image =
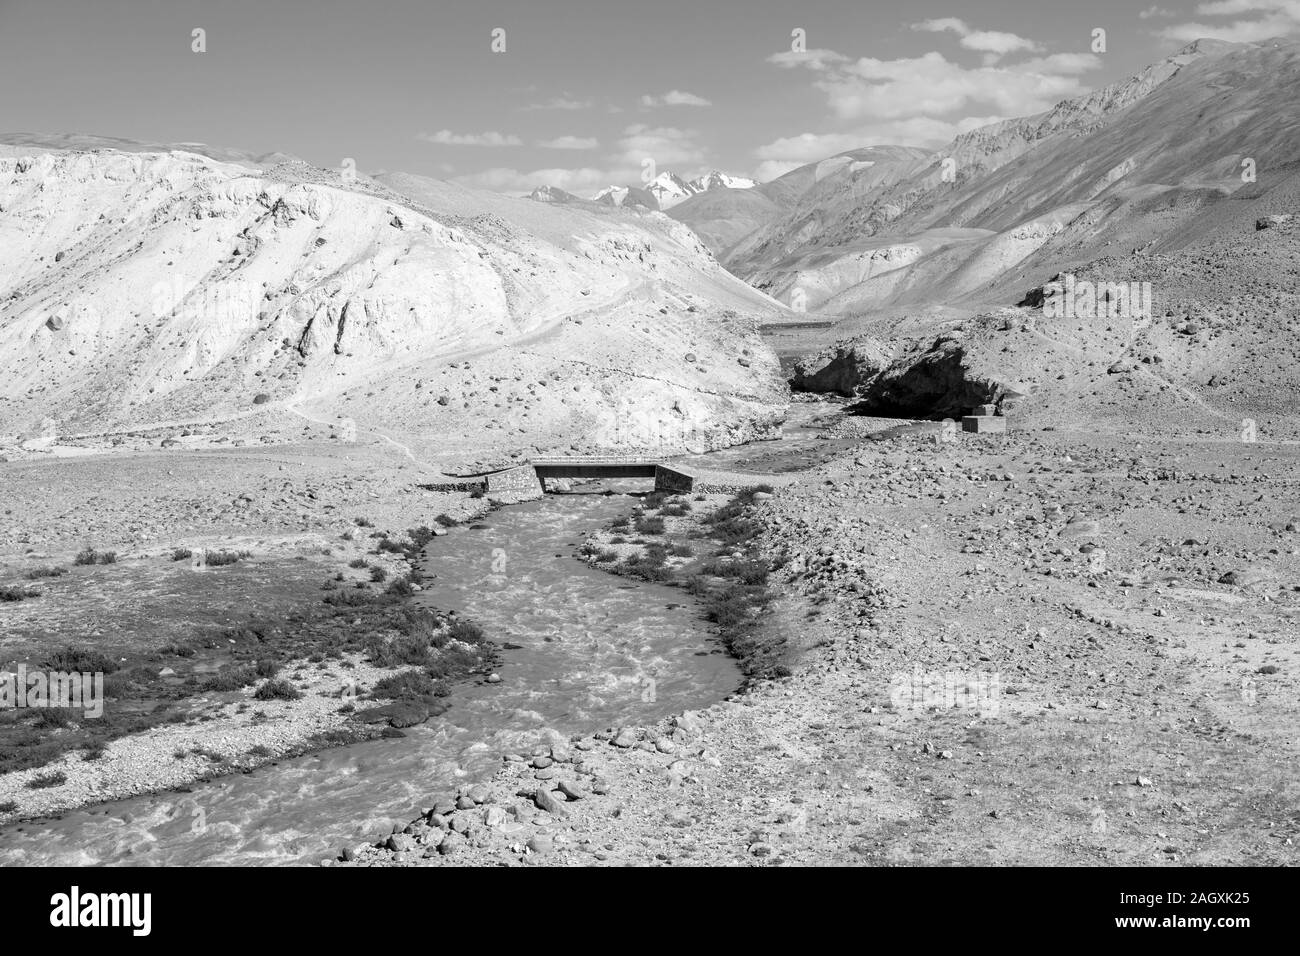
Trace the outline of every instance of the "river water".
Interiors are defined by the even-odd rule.
[[[563,736],[624,724],[643,724],[686,709],[705,707],[738,690],[742,675],[713,639],[696,606],[684,591],[663,585],[635,582],[591,568],[573,555],[587,533],[632,510],[635,497],[594,494],[556,495],[499,510],[470,526],[458,526],[430,543],[424,557],[425,590],[415,599],[475,620],[494,641],[513,645],[502,652],[501,683],[457,686],[448,712],[406,732],[407,736],[336,748],[198,785],[189,793],[146,796],[66,813],[61,819],[17,824],[0,831],[0,864],[134,864],[145,865],[314,863],[347,845],[374,839],[397,821],[407,822],[431,796],[444,796],[457,785],[490,776],[504,754]]]

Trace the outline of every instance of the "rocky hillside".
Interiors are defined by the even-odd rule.
[[[1243,45],[1202,40],[1127,80],[1061,104],[1044,114],[995,124],[966,134],[901,175],[876,182],[851,168],[821,180],[780,217],[739,242],[723,259],[731,270],[786,302],[802,294],[808,309],[849,315],[883,308],[974,300],[988,303],[988,285],[1004,277],[1043,279],[1065,266],[1144,246],[1243,185],[1243,159],[1262,172],[1292,160],[1300,137],[1300,116],[1293,107],[1300,92],[1300,44],[1287,40]]]
[[[712,422],[706,441],[723,442],[781,417],[785,387],[754,329],[775,305],[722,270],[689,230],[661,215],[592,207],[560,208],[469,191],[417,177],[350,180],[281,156],[216,158],[186,149],[63,148],[63,139],[44,146],[24,135],[0,149],[0,433],[13,442],[52,430],[63,436],[197,422],[254,422],[253,430],[299,415],[327,422],[350,416],[357,427],[397,432],[448,453],[447,439],[463,438],[458,450],[534,442],[549,447],[626,435],[627,400],[656,398],[648,412],[673,418],[680,432]],[[531,417],[532,421],[504,427],[502,407]],[[535,394],[544,386],[557,398],[547,403]]]

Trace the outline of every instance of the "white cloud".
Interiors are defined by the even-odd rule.
[[[967,68],[949,61],[940,53],[930,52],[919,57],[893,60],[864,58],[821,74],[814,84],[825,93],[833,113],[842,118],[886,120],[920,116],[936,116],[966,109],[976,103],[991,106],[1001,115],[1024,115],[1042,111],[1064,98],[1080,95],[1085,91],[1078,78],[1067,74],[1078,71],[1080,64],[1072,60],[1054,61],[1051,57],[1038,60],[1036,69],[983,67]]]
[[[1213,23],[1195,21],[1179,23],[1163,28],[1158,35],[1165,39],[1185,44],[1202,37],[1237,42],[1252,42],[1300,32],[1300,0],[1216,0],[1199,4],[1195,11],[1199,16],[1224,18],[1227,22]]]
[[[518,136],[491,131],[478,134],[460,134],[444,129],[432,134],[426,133],[419,133],[416,139],[440,145],[500,147],[522,145],[522,141]]]
[[[713,105],[709,100],[691,93],[674,89],[660,96],[644,95],[640,98],[641,107],[650,108],[661,106],[688,106],[705,107]]]
[[[618,144],[619,152],[615,158],[619,166],[633,170],[638,177],[646,159],[651,159],[660,171],[670,167],[701,165],[707,157],[706,153],[694,140],[696,131],[669,127],[653,127],[643,124],[635,124],[625,128]]]
[[[581,110],[590,108],[594,103],[590,100],[579,99],[566,96],[558,96],[542,102],[528,105],[523,108],[527,110]]]
[[[954,18],[939,18],[912,24],[912,29],[928,32],[952,32],[960,37],[960,44],[963,48],[987,54],[986,62],[995,61],[1008,54],[1019,52],[1040,52],[1042,47],[1034,41],[1012,33],[1005,32],[973,29],[960,19]]]
[[[820,71],[838,63],[847,62],[850,58],[833,50],[823,49],[815,49],[802,52],[786,51],[773,54],[767,58],[767,62],[789,69],[803,67],[816,71]]]
[[[539,141],[537,145],[542,148],[572,150],[582,150],[596,148],[599,144],[597,139],[588,137],[579,137],[568,135],[563,135],[550,140]]]
[[[1175,11],[1169,10],[1156,5],[1152,5],[1139,13],[1139,18],[1144,20],[1155,18],[1171,18],[1177,15]]]

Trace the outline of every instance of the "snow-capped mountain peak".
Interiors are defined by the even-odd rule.
[[[713,170],[707,174],[691,181],[687,185],[696,193],[718,188],[745,189],[752,188],[758,185],[756,181],[747,178],[731,175],[718,170]]]

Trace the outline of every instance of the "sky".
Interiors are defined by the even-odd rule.
[[[1248,42],[1300,32],[1300,0],[1089,0],[566,0],[0,0],[0,132],[93,133],[151,142],[211,144],[259,153],[281,151],[332,169],[351,159],[362,172],[404,171],[517,194],[546,183],[586,196],[609,184],[634,184],[664,170],[690,177],[714,168],[766,181],[802,164],[852,148],[890,144],[939,148],[956,134],[998,119],[1037,113],[1064,99],[1125,78],[1201,36]],[[203,51],[196,51],[195,30],[203,30]]]

